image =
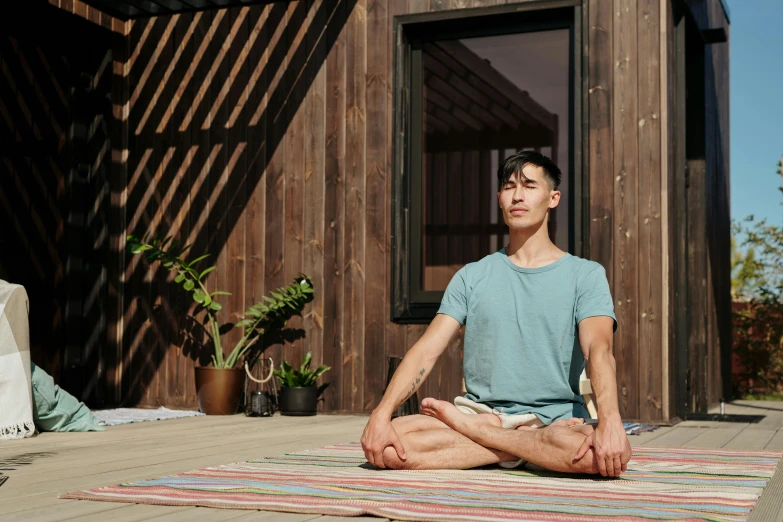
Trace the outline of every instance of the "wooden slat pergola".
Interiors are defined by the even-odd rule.
[[[121,20],[126,20],[196,12],[205,10],[249,6],[247,5],[269,3],[270,0],[147,0],[124,0],[120,1],[110,0],[86,0],[85,3],[111,16]]]

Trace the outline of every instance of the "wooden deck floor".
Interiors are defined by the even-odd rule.
[[[169,507],[57,499],[58,495],[65,492],[176,473],[193,469],[311,448],[342,441],[358,440],[368,417],[355,415],[322,415],[307,418],[281,417],[258,419],[238,415],[229,417],[203,417],[133,424],[113,427],[102,433],[45,433],[33,438],[17,441],[0,441],[0,470],[10,478],[0,489],[0,521],[31,520],[38,522],[70,520],[95,520],[132,521],[153,519],[157,522],[230,520],[239,522],[258,520],[281,522],[359,520],[381,520],[373,517],[347,518],[251,511],[185,507]],[[783,402],[740,401],[726,406],[726,413],[760,414],[767,416],[757,424],[702,422],[687,422],[631,437],[632,445],[783,450]],[[783,520],[783,470],[781,466],[751,515],[751,520],[763,521]]]

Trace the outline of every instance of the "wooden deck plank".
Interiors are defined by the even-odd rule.
[[[783,428],[783,412],[776,410],[764,410],[756,409],[754,410],[750,410],[745,414],[756,415],[764,415],[763,419],[756,423],[752,423],[750,427],[752,428],[773,429],[777,430],[778,429]]]
[[[771,429],[778,430],[783,428],[783,413],[778,412],[776,411],[768,410],[767,413],[763,413],[766,417],[759,422],[754,424],[751,424],[750,428],[753,429],[757,428],[764,429]]]
[[[734,438],[748,426],[748,424],[737,423],[726,427],[710,429],[704,429],[699,435],[683,444],[684,447],[695,447],[700,448],[719,447],[723,446]]]
[[[78,500],[63,499],[59,499],[53,496],[48,497],[43,497],[36,499],[34,505],[27,503],[17,502],[13,505],[7,506],[6,509],[0,509],[0,520],[4,521],[9,520],[27,520],[29,516],[27,513],[32,508],[38,509],[43,512],[45,507],[51,507],[53,511],[61,509],[65,504],[79,502]]]
[[[766,450],[773,451],[783,450],[783,430],[778,430],[773,436],[767,444],[764,449]]]
[[[740,432],[722,447],[729,449],[752,450],[762,450],[772,438],[775,434],[777,430],[761,429],[756,429],[746,428]]]
[[[118,468],[123,460],[130,464],[142,454],[146,458],[156,458],[173,461],[177,460],[183,455],[192,454],[216,454],[221,452],[220,446],[214,444],[216,436],[182,440],[177,443],[177,437],[168,437],[167,440],[149,441],[140,445],[124,445],[123,452],[119,454],[110,447],[99,447],[92,450],[87,458],[78,448],[62,451],[22,453],[0,460],[11,468],[15,468],[15,476],[18,480],[27,475],[60,470],[68,468],[77,473],[88,467],[92,469],[97,465],[106,463]],[[234,444],[252,444],[254,441],[259,444],[275,443],[292,437],[292,431],[285,430],[278,434],[266,436],[262,433],[248,432],[231,439]],[[357,439],[364,422],[360,420],[352,424],[354,431],[351,438]],[[323,425],[318,427],[325,433],[343,429],[340,425]],[[14,464],[20,460],[31,464]]]
[[[186,511],[190,511],[192,508],[185,506],[158,506],[138,504],[126,504],[120,509],[114,510],[109,514],[103,512],[99,512],[84,516],[79,517],[79,522],[104,522],[110,514],[111,522],[139,522],[153,519],[158,520],[158,517],[163,517]],[[74,501],[76,502],[87,503],[86,501]]]
[[[717,421],[684,421],[676,425],[679,427],[686,427],[713,428],[718,427],[722,424]]]
[[[652,440],[648,443],[644,444],[645,446],[666,447],[680,447],[689,441],[698,436],[706,430],[705,428],[682,428],[677,426],[670,431]]]
[[[156,522],[190,522],[194,521],[203,522],[207,522],[231,520],[244,516],[247,513],[243,510],[220,509],[200,507],[189,507],[178,511],[153,518]],[[150,516],[155,511],[149,511]],[[161,506],[151,506],[149,507],[156,508]]]
[[[0,459],[24,452],[64,450],[70,448],[81,448],[87,443],[94,449],[102,445],[110,447],[121,441],[125,448],[134,443],[148,444],[153,439],[166,440],[174,434],[179,442],[198,437],[212,437],[228,431],[242,432],[250,429],[273,430],[285,429],[301,425],[294,417],[274,417],[270,419],[249,418],[242,415],[225,416],[220,423],[210,424],[211,417],[198,417],[165,421],[166,427],[155,426],[154,430],[133,431],[132,427],[149,426],[149,422],[109,427],[106,432],[70,433],[46,434],[31,438],[19,440],[8,440],[0,441]],[[344,422],[347,416],[322,415],[308,421],[308,426],[319,426]],[[168,423],[177,423],[169,426]]]
[[[172,429],[142,433],[128,433],[123,426],[111,427],[106,432],[88,433],[60,433],[56,435],[48,433],[29,439],[20,440],[18,444],[5,444],[0,447],[0,457],[9,454],[16,454],[22,451],[57,450],[66,450],[70,448],[80,448],[87,444],[94,448],[104,445],[110,446],[122,441],[125,448],[130,444],[146,444],[151,440],[168,440],[164,437],[176,435],[179,441],[208,437],[229,431],[240,433],[252,430],[264,430],[268,428],[275,430],[285,430],[300,424],[285,421],[279,422],[275,419],[253,419],[237,416],[232,423],[205,428],[199,425],[197,420],[193,423],[183,423]],[[326,420],[312,423],[308,425],[318,427],[345,421],[343,420]]]
[[[109,426],[105,432],[71,433],[63,433],[54,440],[43,442],[40,436],[15,441],[9,440],[0,441],[0,452],[8,449],[15,450],[21,447],[32,448],[39,446],[51,447],[52,444],[57,445],[81,445],[83,439],[93,442],[99,437],[103,440],[125,440],[148,439],[158,435],[158,425],[152,433],[144,428],[148,423],[144,422],[118,426]],[[220,416],[221,423],[213,423],[213,418],[208,416],[183,419],[175,419],[163,421],[157,421],[167,425],[159,432],[187,432],[186,428],[192,425],[193,419],[199,419],[198,425],[200,430],[210,429],[211,427],[226,426],[231,426],[235,424],[240,416]]]
[[[662,426],[655,430],[656,431],[642,433],[629,437],[630,442],[632,446],[640,446],[647,445],[651,441],[661,436],[675,428],[668,426]]]
[[[264,437],[262,443],[252,440],[242,445],[228,444],[219,447],[205,456],[203,451],[195,451],[189,455],[181,454],[165,462],[155,462],[148,467],[135,465],[133,459],[123,458],[123,450],[118,450],[112,464],[97,471],[89,467],[89,445],[85,445],[85,453],[84,457],[89,469],[88,473],[70,473],[66,467],[58,471],[45,471],[37,475],[16,476],[15,470],[7,472],[11,479],[3,486],[4,494],[0,501],[0,514],[12,507],[17,497],[39,494],[56,493],[93,486],[107,485],[118,481],[151,478],[166,473],[179,472],[200,467],[227,463],[323,445],[328,443],[356,439],[364,424],[364,419],[360,418],[351,422],[346,419],[331,428],[321,427],[316,434],[305,437],[293,437],[291,431],[281,431],[274,437],[270,434]],[[150,446],[162,445],[166,446],[177,439],[168,436],[158,441],[151,441]],[[280,442],[280,435],[288,441]],[[138,456],[138,449],[130,453]],[[67,480],[62,475],[73,475]],[[58,434],[46,434],[55,438]]]
[[[767,401],[733,401],[725,404],[725,414],[758,414],[765,415],[771,412],[783,412],[783,408],[776,406],[777,402]],[[719,404],[708,409],[710,413],[720,413],[720,409]],[[764,403],[770,403],[769,406]]]
[[[734,406],[738,407],[758,409],[763,409],[783,412],[783,401],[774,401],[752,400],[735,400],[725,404],[727,408]]]
[[[151,464],[170,463],[189,460],[194,455],[206,456],[223,454],[225,450],[219,445],[206,441],[192,446],[170,446],[166,447],[169,451],[156,452],[157,454],[151,455],[144,451],[144,457],[128,455],[123,458],[117,456],[113,458],[109,455],[103,455],[96,457],[92,455],[82,457],[81,465],[62,467],[52,476],[59,480],[95,475],[118,469],[137,469]],[[232,439],[232,447],[236,449],[258,447],[262,439],[255,434],[251,434],[241,439]],[[34,475],[20,473],[15,476],[15,482],[22,486],[34,484],[37,486],[45,483],[38,482],[39,472]],[[263,441],[265,446],[285,444],[301,438],[284,435]],[[50,461],[47,466],[41,466],[41,471],[50,471],[57,461]]]
[[[757,423],[752,424],[752,427],[758,427],[766,429],[778,429],[783,428],[783,408],[777,405],[780,403],[770,401],[734,401],[725,405],[725,413],[736,415],[760,415],[764,417]],[[720,406],[715,406],[708,411],[711,413],[720,413]]]
[[[299,434],[284,433],[262,443],[257,440],[251,440],[238,444],[229,444],[215,445],[212,450],[202,450],[161,457],[113,460],[86,468],[90,471],[63,469],[56,473],[49,473],[42,477],[38,475],[21,476],[18,480],[13,478],[4,486],[3,499],[0,503],[0,514],[6,500],[47,492],[60,493],[72,490],[111,484],[124,480],[140,480],[144,478],[152,478],[161,474],[182,472],[198,468],[269,456],[286,452],[303,450],[322,445],[358,438],[364,425],[364,421],[320,429],[318,433],[299,428]],[[65,479],[71,479],[82,484],[75,488],[63,485]],[[86,451],[85,460],[90,457]]]
[[[28,506],[32,508],[1,515],[0,520],[4,522],[33,520],[37,522],[55,522],[72,518],[80,518],[97,513],[102,513],[104,520],[111,518],[109,511],[118,511],[126,506],[120,503],[104,502],[62,501],[59,503],[42,507]]]
[[[17,467],[17,477],[31,473],[39,473],[43,471],[62,469],[66,467],[74,469],[109,461],[116,463],[124,458],[134,460],[138,458],[137,454],[142,452],[145,457],[163,456],[168,457],[183,452],[197,452],[210,451],[215,448],[215,439],[222,432],[211,432],[207,434],[193,434],[189,437],[169,437],[157,441],[152,448],[149,440],[129,444],[123,443],[123,455],[117,455],[115,444],[93,445],[88,460],[78,448],[57,451],[34,453],[28,452],[14,455],[18,457],[28,455],[30,460],[37,464],[34,468],[28,465]],[[273,437],[267,437],[255,430],[237,429],[240,434],[232,439],[232,443],[242,443],[255,440],[269,442],[277,437],[289,437],[291,432],[301,428],[299,423],[299,427],[279,428],[279,433]],[[342,429],[346,420],[317,424],[321,430]],[[361,417],[355,424],[360,427],[365,421]],[[56,460],[51,458],[57,454]]]

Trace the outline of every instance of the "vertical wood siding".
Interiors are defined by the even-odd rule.
[[[731,312],[730,279],[729,140],[729,43],[719,43],[704,46],[704,92],[705,106],[704,137],[705,145],[703,163],[700,170],[701,175],[696,181],[698,190],[695,199],[700,200],[699,211],[704,227],[696,232],[701,235],[700,258],[704,262],[698,268],[697,280],[700,284],[692,288],[694,307],[699,315],[694,318],[698,327],[693,334],[698,336],[691,345],[693,370],[698,378],[692,391],[691,411],[700,411],[719,402],[720,397],[730,397]],[[699,29],[722,28],[729,34],[729,24],[720,2],[709,0],[689,0],[688,5]]]
[[[647,0],[639,2],[637,12],[638,58],[638,163],[639,167],[638,190],[638,288],[639,293],[638,322],[639,369],[638,380],[638,401],[640,410],[637,416],[646,419],[659,419],[663,417],[663,350],[667,346],[663,342],[663,310],[664,292],[668,291],[668,287],[663,285],[661,268],[665,262],[662,246],[663,236],[661,214],[663,164],[661,133],[661,116],[660,3],[667,0]]]
[[[312,350],[315,363],[332,365],[323,408],[330,411],[368,411],[376,405],[385,386],[387,354],[402,355],[424,329],[389,323],[389,280],[391,165],[391,15],[427,9],[429,4],[377,1],[322,2],[312,0],[133,21],[129,38],[129,177],[125,233],[172,232],[194,244],[192,252],[210,252],[218,268],[208,279],[208,289],[226,289],[233,294],[224,300],[224,320],[234,321],[246,307],[303,272],[312,277],[317,295],[302,317],[288,323],[294,333],[285,343],[268,346],[264,355],[295,362]],[[117,396],[121,402],[148,405],[196,406],[191,366],[209,363],[209,350],[198,345],[204,339],[185,317],[191,306],[160,267],[150,267],[139,258],[128,258],[123,296],[122,372],[116,372]],[[438,368],[425,394],[449,399],[461,391],[461,343],[457,339]],[[234,332],[226,337],[228,347],[237,340]],[[197,331],[195,335],[182,335],[183,328]]]
[[[391,27],[393,15],[496,4],[491,0],[351,0],[339,3],[314,1],[200,13],[195,39],[181,59],[192,68],[191,80],[175,90],[193,116],[189,127],[180,115],[142,130],[138,144],[150,139],[154,151],[164,129],[178,126],[196,134],[194,160],[184,169],[186,177],[203,170],[196,205],[177,219],[189,222],[197,250],[211,246],[220,268],[210,279],[210,288],[220,285],[235,293],[227,302],[230,310],[240,310],[303,270],[315,281],[316,297],[302,320],[291,323],[305,334],[283,345],[270,346],[266,353],[276,359],[298,360],[310,350],[316,362],[332,365],[323,407],[327,411],[370,411],[378,402],[386,380],[386,355],[403,355],[426,330],[420,325],[397,325],[389,321],[391,190]],[[664,358],[663,299],[662,243],[667,235],[661,224],[662,163],[670,161],[661,155],[660,0],[590,0],[587,5],[589,193],[590,230],[587,256],[603,264],[609,275],[620,325],[615,340],[622,415],[627,418],[663,419]],[[125,341],[125,353],[131,352],[133,382],[144,404],[168,404],[176,392],[189,407],[195,405],[191,379],[162,391],[156,381],[170,377],[175,360],[179,374],[189,372],[189,360],[199,359],[192,353],[166,358]],[[457,336],[418,395],[451,398],[461,392],[462,336]],[[136,267],[128,273],[126,321],[149,310],[132,305],[144,283],[133,278]],[[133,50],[152,23],[158,35],[168,19],[135,21],[130,46]],[[171,299],[176,292],[163,278],[143,297],[149,301]],[[154,316],[135,320],[145,326],[184,311],[170,306]],[[131,148],[131,157],[144,158],[144,150]],[[221,85],[229,70],[234,87]],[[175,339],[167,341],[169,352],[178,350]],[[246,66],[234,65],[244,56],[251,57]],[[156,336],[175,333],[156,327]],[[159,35],[141,43],[160,42]],[[151,375],[143,369],[161,367]],[[206,115],[204,107],[219,106]]]
[[[112,128],[109,229],[107,341],[94,368],[97,384],[84,396],[108,402],[150,406],[196,407],[192,366],[210,362],[199,325],[187,319],[192,305],[162,268],[122,253],[126,233],[167,233],[193,244],[192,255],[209,251],[218,269],[208,277],[208,288],[228,291],[222,320],[235,321],[246,307],[304,271],[315,284],[315,300],[289,325],[293,332],[284,342],[269,345],[264,355],[296,362],[310,350],[316,363],[333,366],[325,379],[332,382],[320,407],[326,411],[370,412],[384,391],[387,355],[402,355],[424,334],[425,326],[393,324],[390,318],[391,184],[393,16],[401,14],[496,5],[497,0],[302,0],[137,20],[123,25],[128,35],[113,42]],[[674,359],[662,316],[683,312],[665,304],[664,242],[670,238],[661,218],[663,205],[671,214],[672,146],[663,158],[662,121],[672,137],[671,94],[661,97],[661,67],[671,67],[669,54],[660,55],[662,37],[670,47],[670,26],[662,28],[661,0],[586,0],[587,99],[588,239],[586,256],[604,265],[609,277],[619,322],[615,343],[622,415],[626,418],[661,419],[667,416],[664,387],[674,390],[674,374],[662,365]],[[722,392],[719,357],[728,342],[728,119],[727,45],[710,46],[707,63],[707,153],[702,204],[710,227],[704,231],[703,328],[705,351],[693,362],[706,376],[695,404],[712,404]],[[462,334],[451,344],[417,395],[450,399],[462,392]],[[701,1],[693,8],[710,24],[718,20],[718,0]],[[465,155],[453,160],[476,165],[483,159]],[[238,339],[239,331],[225,336],[228,348]],[[11,198],[4,183],[0,197]],[[35,223],[18,225],[32,231]]]
[[[639,409],[639,328],[640,309],[638,281],[639,267],[638,189],[640,176],[638,157],[639,144],[638,89],[639,42],[637,32],[637,0],[615,0],[613,26],[613,108],[612,115],[614,150],[613,166],[614,184],[613,294],[618,325],[615,337],[615,356],[617,360],[620,410],[623,417],[637,417]]]

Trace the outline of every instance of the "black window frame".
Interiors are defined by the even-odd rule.
[[[444,292],[421,290],[422,152],[422,127],[421,42],[427,41],[489,36],[560,29],[568,29],[570,34],[570,93],[568,122],[569,126],[569,169],[573,174],[569,190],[569,208],[573,221],[569,236],[569,251],[585,258],[589,225],[587,221],[588,199],[587,130],[587,55],[582,43],[586,41],[586,0],[533,0],[526,3],[395,16],[393,36],[394,40],[393,131],[392,155],[393,169],[392,219],[391,300],[392,321],[409,324],[427,324],[435,317]]]

